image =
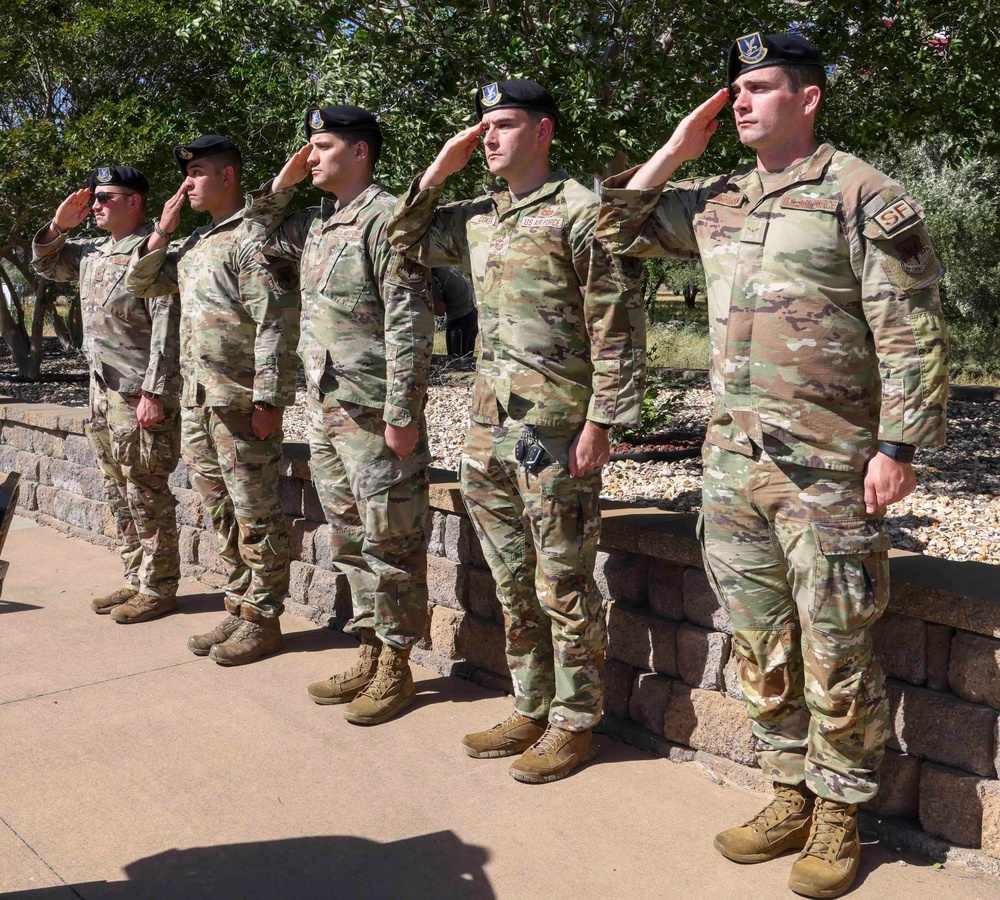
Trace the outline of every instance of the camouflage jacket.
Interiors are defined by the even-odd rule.
[[[386,238],[386,222],[396,200],[375,182],[341,210],[336,210],[333,201],[324,199],[321,207],[302,210],[282,219],[294,189],[270,194],[270,183],[249,196],[245,215],[251,235],[261,241],[265,258],[300,261],[300,286],[302,297],[301,334],[298,347],[312,396],[327,395],[349,402],[383,409],[386,422],[402,427],[419,419],[425,400],[433,345],[434,323],[427,284],[427,271],[393,250]]]
[[[142,256],[145,240],[134,249],[128,268],[127,289],[138,296],[149,297],[180,291],[180,360],[182,380],[181,405],[186,406],[218,406],[249,410],[256,401],[282,407],[294,403],[297,359],[293,351],[298,335],[298,297],[293,266],[265,266],[255,255],[255,247],[245,234],[242,210],[222,220],[199,228],[186,238]]]
[[[776,459],[795,464],[846,471],[863,468],[878,439],[927,446],[943,443],[946,423],[948,345],[937,286],[944,272],[924,229],[922,208],[887,177],[859,159],[824,144],[765,191],[755,168],[712,178],[671,183],[660,189],[631,191],[624,188],[635,169],[606,181],[597,236],[611,251],[637,257],[700,256],[706,273],[711,348],[710,375],[715,402],[707,439],[711,443],[749,456],[752,441]]]
[[[85,347],[92,374],[112,390],[127,393],[137,393],[143,390],[162,396],[176,397],[179,391],[178,348],[179,298],[170,294],[144,300],[127,291],[125,275],[131,252],[152,231],[148,224],[116,243],[111,236],[89,239],[69,239],[62,235],[48,243],[41,243],[48,230],[47,224],[34,238],[32,266],[39,275],[56,282],[78,280],[79,286]]]
[[[426,266],[460,265],[471,274],[479,315],[481,346],[472,404],[472,420],[485,424],[500,424],[500,407],[512,418],[527,424],[578,429],[586,419],[603,424],[633,424],[638,421],[645,378],[645,326],[637,271],[608,256],[593,238],[599,203],[593,192],[558,172],[530,196],[515,200],[506,190],[438,207],[442,186],[419,191],[419,179],[399,202],[388,226],[392,244]]]

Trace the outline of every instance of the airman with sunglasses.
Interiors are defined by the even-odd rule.
[[[54,281],[79,281],[85,346],[90,365],[91,416],[85,431],[104,476],[105,492],[118,530],[125,585],[109,595],[92,599],[91,609],[124,624],[143,622],[175,610],[179,563],[175,508],[176,502],[166,483],[179,456],[178,357],[179,306],[175,294],[142,300],[127,291],[124,275],[131,251],[152,231],[145,219],[149,183],[142,173],[129,166],[101,166],[92,172],[87,186],[70,194],[60,205],[51,221],[34,236],[32,265],[39,275]],[[92,209],[96,226],[110,236],[69,239],[68,234],[85,220]]]

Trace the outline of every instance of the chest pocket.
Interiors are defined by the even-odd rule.
[[[339,245],[333,251],[325,274],[322,278],[320,292],[323,298],[332,302],[346,311],[352,311],[368,286],[368,282],[363,244],[359,242],[351,242]]]
[[[129,259],[128,255],[119,255],[96,260],[91,271],[90,289],[94,305],[102,307],[105,313],[109,313],[127,321],[134,319],[137,314],[145,313],[145,306],[142,300],[135,298],[126,291],[126,267]]]

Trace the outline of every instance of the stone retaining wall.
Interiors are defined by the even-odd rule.
[[[877,647],[889,680],[893,725],[879,795],[869,806],[867,821],[896,846],[906,845],[1000,874],[1000,719],[1000,580],[995,567],[902,554],[893,557],[893,590],[889,610],[874,631]],[[708,587],[694,535],[694,516],[606,503],[596,578],[607,604],[609,633],[605,731],[674,760],[699,762],[713,778],[764,791],[766,786],[754,758],[754,743],[743,708],[731,645],[731,624]],[[509,692],[510,680],[504,660],[502,615],[492,579],[462,505],[453,473],[433,471],[429,533],[429,590],[432,604],[426,632],[414,658],[446,675],[460,675]],[[22,473],[20,513],[92,542],[113,546],[114,526],[103,498],[102,480],[82,431],[84,410],[10,403],[0,406],[0,471]],[[329,532],[309,477],[307,447],[286,443],[279,494],[293,543],[289,610],[324,625],[338,625],[350,615],[350,590],[330,560]],[[182,462],[170,480],[177,498],[183,573],[215,585],[223,583],[216,541]]]

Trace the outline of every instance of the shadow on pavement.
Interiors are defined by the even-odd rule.
[[[411,900],[492,900],[496,897],[483,868],[490,856],[484,848],[464,843],[451,831],[443,831],[385,843],[349,836],[320,836],[168,851],[127,864],[124,870],[126,880],[89,882],[3,895],[45,900],[75,896],[95,900],[107,898],[222,898],[317,897],[362,900],[369,898],[407,898]]]
[[[0,614],[6,613],[19,612],[30,610],[42,609],[43,607],[37,605],[20,603],[11,601],[0,600]]]

